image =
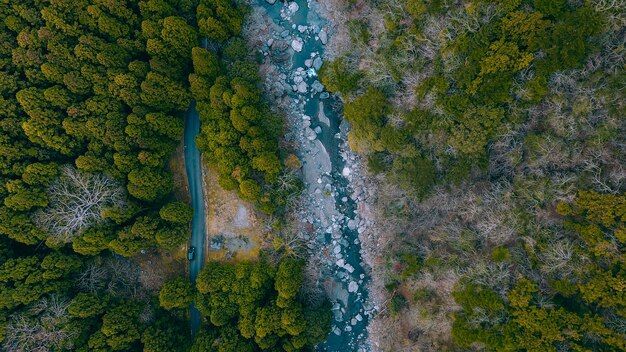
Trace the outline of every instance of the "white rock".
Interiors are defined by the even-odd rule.
[[[355,318],[356,318],[357,321],[362,321],[363,319],[361,315],[362,314],[357,314]]]
[[[304,42],[303,41],[301,38],[296,38],[292,40],[291,45],[292,49],[297,52],[301,52],[303,47]]]
[[[297,86],[297,91],[300,93],[306,93],[308,89],[308,85],[307,83],[302,81],[303,82],[299,82]]]
[[[351,172],[351,171],[348,167],[344,167],[342,171],[342,175],[345,177],[349,176]]]
[[[313,66],[317,72],[318,69],[319,71],[321,67],[323,62],[322,63],[322,59],[320,57],[316,57],[313,62]]]
[[[300,25],[299,24],[297,28],[300,33],[304,33],[307,29],[309,27],[301,25]]]
[[[328,37],[326,32],[325,30],[321,30],[318,36],[322,44],[327,44]]]
[[[276,0],[266,0],[266,2],[272,5],[275,4]]]
[[[351,280],[348,286],[348,292],[352,293],[357,292],[359,287],[357,283],[358,282],[352,281]]]
[[[273,45],[274,41],[274,40],[275,39],[271,38],[267,40],[267,44],[269,48],[270,47]]]
[[[288,5],[289,12],[293,13],[292,14],[298,11],[299,9],[298,3],[292,2]]]
[[[348,221],[347,225],[350,230],[355,230],[357,226],[357,222],[354,220],[352,219]]]
[[[354,267],[349,264],[345,264],[344,268],[350,273],[353,273],[355,269],[354,268]]]
[[[333,251],[334,251],[335,254],[339,254],[341,251],[341,247],[339,246],[335,246]]]
[[[322,130],[320,126],[316,126],[318,127],[315,127],[314,131],[318,134],[319,134],[323,131]]]
[[[307,67],[311,67],[313,63],[313,60],[311,59],[306,59],[305,62],[305,66]]]
[[[352,318],[350,323],[352,324],[350,325],[354,325],[353,326],[357,324],[357,320],[354,318]]]
[[[297,83],[303,82],[304,78],[303,80],[303,77],[299,76],[295,76],[294,78],[294,82]]]

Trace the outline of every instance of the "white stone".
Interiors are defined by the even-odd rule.
[[[323,131],[322,130],[320,126],[316,126],[318,127],[315,127],[314,131],[318,134],[319,134]]]
[[[320,57],[316,57],[313,62],[313,67],[314,67],[316,71],[321,69],[322,63],[322,59]]]
[[[289,12],[293,13],[292,14],[298,11],[299,9],[299,5],[297,3],[293,2],[290,2],[288,6]]]
[[[302,51],[304,42],[303,41],[301,38],[296,38],[292,40],[291,45],[292,49],[297,52],[301,52]]]
[[[349,176],[351,172],[351,171],[348,167],[344,167],[342,171],[342,175],[345,177]]]
[[[328,37],[326,32],[325,30],[321,30],[318,36],[322,44],[327,44]]]
[[[307,29],[309,27],[301,25],[300,25],[299,24],[297,28],[300,33],[304,33]]]
[[[306,59],[305,62],[305,66],[307,67],[311,67],[313,63],[313,60],[311,59]]]
[[[345,260],[341,259],[340,259],[336,261],[336,265],[343,268],[345,264]]]
[[[359,287],[357,283],[358,282],[352,281],[351,280],[348,286],[348,292],[352,293],[357,292]]]
[[[355,318],[356,318],[357,321],[361,321],[363,320],[363,316],[362,318],[361,314],[357,314]]]
[[[350,273],[353,273],[355,269],[354,268],[354,267],[349,264],[347,264],[343,267]]]
[[[308,85],[307,83],[302,81],[303,82],[299,82],[297,86],[297,91],[300,93],[306,93],[308,89]]]
[[[276,0],[266,0],[266,2],[272,5],[275,4]]]
[[[341,251],[341,247],[339,246],[335,246],[333,251],[334,251],[335,254],[339,254]]]
[[[350,230],[355,230],[357,226],[357,222],[354,220],[352,219],[348,221],[347,225]]]

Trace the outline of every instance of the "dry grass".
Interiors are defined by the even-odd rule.
[[[267,233],[263,226],[264,216],[256,212],[254,205],[239,198],[235,192],[227,192],[219,186],[216,173],[205,168],[204,175],[207,217],[207,236],[206,243],[208,247],[207,254],[207,260],[244,260],[258,258],[261,248],[266,245],[265,237]],[[221,250],[210,249],[210,241],[219,236],[224,237],[224,246]]]

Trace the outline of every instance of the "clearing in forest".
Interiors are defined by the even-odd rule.
[[[258,257],[264,234],[261,217],[256,211],[253,204],[238,198],[236,192],[228,192],[221,188],[218,183],[217,173],[205,167],[204,172],[207,218],[207,237],[206,241],[207,251],[207,260],[227,260],[231,259],[238,260],[250,259]]]

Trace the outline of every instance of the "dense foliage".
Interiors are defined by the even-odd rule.
[[[374,293],[389,308],[370,324],[378,344],[389,350],[485,350],[494,351],[625,350],[624,243],[625,142],[624,41],[626,8],[620,2],[517,0],[494,1],[386,0],[337,3],[336,18],[348,17],[338,26],[335,40],[348,42],[351,49],[324,68],[321,77],[328,88],[340,93],[345,103],[345,116],[353,126],[348,139],[353,149],[366,156],[370,172],[380,174],[375,216],[383,249],[373,250],[386,260],[374,263]]]
[[[208,163],[218,171],[220,185],[226,190],[236,190],[241,198],[259,204],[262,211],[269,213],[284,208],[290,193],[297,192],[299,188],[296,179],[290,179],[291,187],[280,187],[279,176],[285,179],[279,149],[278,140],[282,133],[282,118],[270,112],[269,107],[262,99],[257,66],[249,60],[249,52],[243,39],[237,37],[230,40],[217,54],[197,47],[192,53],[194,72],[190,77],[191,89],[197,101],[197,106],[202,124],[202,130],[197,139],[198,146],[203,151]]]
[[[209,262],[200,273],[197,279],[195,305],[207,322],[194,341],[192,351],[257,351],[261,350],[284,351],[299,351],[307,349],[324,340],[330,330],[331,314],[328,306],[314,307],[302,303],[298,296],[303,278],[303,263],[299,259],[283,258],[276,267],[266,261],[229,263]],[[187,281],[177,279],[166,284],[160,294],[161,305],[168,309],[185,307],[193,299],[194,289]]]
[[[192,100],[187,76],[192,67],[191,48],[198,45],[198,33],[193,19],[194,1],[29,1],[5,2],[0,7],[0,106],[0,234],[1,271],[0,286],[0,349],[9,351],[44,350],[106,351],[127,350],[164,351],[188,350],[190,343],[183,315],[171,315],[149,300],[159,282],[135,262],[111,253],[132,256],[154,247],[166,250],[178,248],[187,240],[190,210],[187,205],[171,201],[173,184],[167,161],[182,138],[184,112]]]
[[[182,139],[184,114],[195,97],[202,122],[202,132],[197,141],[210,165],[219,171],[221,185],[228,190],[236,189],[241,197],[258,204],[268,213],[284,207],[287,194],[299,188],[294,178],[284,178],[278,145],[283,120],[271,113],[260,97],[257,67],[248,60],[248,50],[239,35],[246,10],[229,1],[161,0],[30,1],[4,2],[0,9],[0,121],[0,247],[0,345],[2,350],[151,351],[185,351],[192,347],[185,316],[196,290],[188,280],[179,277],[163,285],[165,275],[153,261],[165,260],[187,240],[193,209],[172,197],[174,185],[168,162]],[[292,296],[282,297],[283,306],[270,309],[294,321],[298,330],[286,320],[283,327],[269,327],[265,345],[279,333],[282,344],[301,347],[319,341],[326,332],[321,324],[301,335],[305,310]],[[257,303],[272,307],[273,293],[260,291]],[[210,349],[213,343],[203,346],[204,336],[193,347]],[[212,50],[200,47],[201,38],[210,41]],[[146,253],[161,253],[162,257],[145,260]],[[265,267],[268,281],[275,269]]]
[[[363,72],[356,71],[345,62],[355,60],[355,50],[325,66],[321,72],[322,80],[328,88],[341,93],[345,100],[345,117],[352,125],[349,141],[353,149],[368,156],[370,169],[375,172],[387,171],[407,191],[421,197],[433,187],[435,178],[456,183],[467,178],[473,170],[486,169],[488,146],[494,137],[503,133],[509,124],[523,122],[524,117],[509,113],[513,107],[537,103],[548,93],[548,78],[555,72],[581,67],[593,47],[590,38],[602,29],[602,17],[589,5],[571,6],[559,0],[555,3],[511,1],[481,1],[470,3],[459,15],[456,4],[444,7],[419,0],[409,0],[405,7],[413,16],[411,25],[407,26],[400,12],[392,12],[385,17],[385,30],[378,38],[383,45],[376,52],[375,62]],[[356,46],[370,45],[366,23],[356,26],[350,21],[351,38]],[[447,11],[452,20],[462,23],[442,28],[429,28],[433,21],[445,21],[439,15]],[[441,30],[440,37],[430,38],[432,30]],[[418,174],[421,179],[410,182],[402,181]],[[368,89],[358,90],[362,85]]]

